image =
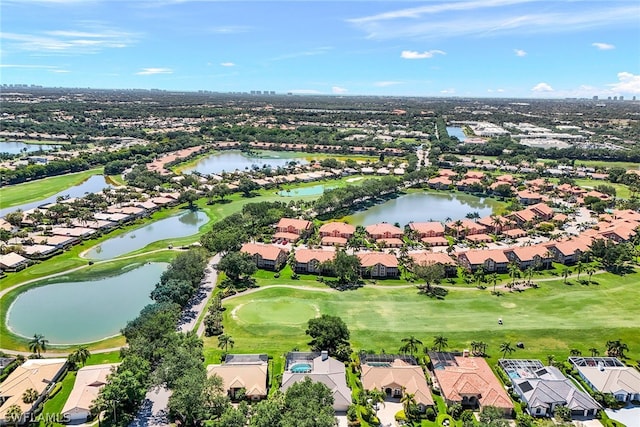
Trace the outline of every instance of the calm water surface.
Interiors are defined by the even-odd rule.
[[[453,220],[464,219],[467,213],[478,212],[481,217],[490,215],[497,204],[494,200],[481,198],[465,194],[437,193],[411,193],[388,201],[347,217],[353,225],[369,225],[382,222],[393,223],[398,222],[402,227],[410,222],[445,221],[448,217]]]
[[[56,201],[57,197],[61,196],[65,197],[67,196],[71,198],[78,197],[83,197],[87,193],[96,193],[101,191],[106,188],[111,188],[111,185],[108,183],[103,175],[93,175],[83,182],[82,183],[59,192],[47,198],[7,208],[3,206],[0,199],[0,217],[4,217],[8,213],[15,211],[19,209],[23,211]],[[42,180],[41,179],[42,185],[46,185],[46,178]]]
[[[292,153],[267,151],[261,152],[256,156],[249,156],[243,152],[235,151],[218,153],[213,154],[202,159],[193,167],[185,169],[184,172],[191,172],[195,171],[204,174],[219,174],[223,172],[227,172],[242,171],[253,168],[254,165],[260,168],[269,166],[273,169],[288,166],[290,162],[294,161],[301,164],[306,164],[307,160]]]
[[[28,290],[18,296],[9,309],[7,316],[7,325],[14,333],[30,338],[36,333],[41,334],[53,344],[71,344],[91,342],[119,334],[127,322],[136,318],[143,307],[152,302],[150,294],[168,264],[164,263],[149,263],[134,269],[126,270],[119,274],[97,280],[54,283]]]
[[[141,249],[151,243],[162,240],[189,236],[197,233],[199,229],[208,219],[207,215],[203,212],[199,211],[188,211],[149,224],[116,237],[106,240],[88,252],[85,256],[90,259],[101,260],[105,260],[121,256],[127,253]]]

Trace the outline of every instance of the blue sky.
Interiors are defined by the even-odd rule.
[[[0,82],[51,86],[109,88],[155,88],[173,90],[249,91],[254,90],[318,94],[505,97],[575,97],[640,95],[640,1],[533,1],[525,0],[397,1],[293,1],[119,0],[2,0],[0,43]]]

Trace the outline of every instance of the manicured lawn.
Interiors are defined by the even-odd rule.
[[[62,388],[56,395],[44,402],[43,414],[61,414],[65,404],[70,394],[73,389],[76,377],[76,372],[72,371],[68,371],[62,381]],[[59,425],[61,424],[55,423],[53,425]]]
[[[611,183],[607,181],[602,181],[596,180],[586,179],[580,178],[582,179],[575,179],[575,182],[578,186],[589,189],[592,189],[599,185],[613,186],[616,190],[616,197],[626,199],[630,198],[630,191],[627,185],[616,183]]]
[[[103,168],[95,168],[86,171],[65,175],[46,178],[46,184],[45,180],[41,180],[3,187],[0,191],[0,200],[2,200],[2,207],[4,208],[22,204],[46,198],[75,185],[77,185],[94,175],[103,173]]]
[[[414,335],[431,347],[434,335],[443,334],[449,339],[449,348],[461,350],[468,347],[471,340],[487,341],[492,360],[499,358],[498,348],[501,342],[524,342],[526,349],[515,352],[513,357],[535,357],[545,359],[549,353],[561,358],[568,356],[570,349],[577,348],[587,355],[589,348],[596,347],[604,354],[606,340],[620,339],[629,345],[631,358],[636,359],[640,354],[640,337],[637,333],[637,303],[640,299],[639,272],[622,277],[606,274],[592,277],[599,284],[585,285],[564,285],[561,280],[540,283],[540,289],[528,289],[521,293],[506,293],[501,297],[492,296],[489,290],[451,290],[445,300],[434,300],[418,295],[413,288],[367,286],[355,291],[327,292],[322,288],[307,290],[273,287],[225,300],[225,334],[231,335],[235,342],[234,353],[267,352],[275,357],[294,348],[306,349],[309,338],[305,335],[306,323],[316,309],[321,313],[340,316],[351,329],[351,342],[354,349],[384,350],[389,353],[398,351],[403,337]],[[205,339],[207,361],[216,360],[219,352],[216,337]],[[293,281],[283,277],[280,285],[319,287],[317,282],[304,280]],[[503,318],[503,326],[497,324],[497,318]]]

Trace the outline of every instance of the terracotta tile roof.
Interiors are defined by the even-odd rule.
[[[511,252],[522,262],[533,261],[536,256],[537,256],[543,259],[550,258],[548,254],[548,248],[542,245],[537,245],[533,246],[514,247],[504,250],[505,254]]]
[[[108,364],[88,366],[82,368],[78,370],[73,388],[62,410],[63,415],[66,412],[80,409],[88,412],[102,387],[107,384],[107,377],[111,372],[113,368],[119,365],[118,362],[113,364]]]
[[[319,231],[321,235],[326,235],[324,234],[332,235],[336,233],[340,235],[341,234],[346,234],[351,235],[355,232],[355,228],[353,225],[341,222],[331,222],[324,224],[320,227]]]
[[[473,234],[468,236],[465,238],[473,242],[492,242],[493,238],[490,236],[486,234]]]
[[[463,395],[470,395],[479,396],[479,402],[481,406],[494,406],[505,410],[509,410],[513,409],[513,404],[510,399],[505,390],[493,373],[485,360],[481,358],[454,356],[455,363],[448,364],[441,369],[435,369],[434,372],[441,389],[447,400],[457,402],[462,401]]]
[[[471,265],[479,265],[484,264],[484,262],[490,259],[497,263],[509,263],[508,259],[502,250],[498,249],[492,250],[470,250],[459,255],[459,256],[465,256],[468,260]]]
[[[437,236],[433,237],[425,237],[421,239],[421,241],[428,244],[432,246],[447,246],[449,242],[445,237],[441,236]]]
[[[431,222],[413,222],[409,223],[409,228],[421,234],[428,234],[433,233],[443,235],[445,230],[443,224],[439,222],[433,221]]]
[[[337,245],[344,246],[348,243],[348,239],[342,237],[326,236],[321,238],[321,244],[326,246]]]
[[[356,254],[360,259],[362,267],[370,267],[379,264],[383,265],[386,267],[398,267],[398,262],[397,258],[393,255],[388,253],[380,252],[369,252],[367,253],[360,253]]]
[[[422,265],[427,265],[431,264],[438,263],[445,265],[456,265],[456,262],[450,256],[443,252],[419,252],[408,255],[414,260],[415,264]]]
[[[296,230],[303,231],[310,229],[312,225],[312,223],[308,221],[299,219],[289,218],[281,218],[278,223],[277,226],[278,229],[286,229],[290,227]]]
[[[264,259],[267,260],[275,261],[282,252],[286,252],[282,248],[272,245],[268,244],[248,243],[244,243],[239,251],[247,253],[253,256],[257,254]]]
[[[376,236],[383,235],[386,233],[388,233],[393,236],[399,236],[403,234],[403,232],[400,228],[388,223],[379,223],[370,225],[365,228],[367,233],[372,236]]]
[[[329,261],[334,259],[335,253],[334,251],[323,250],[313,249],[298,249],[295,253],[295,259],[297,262],[305,264],[313,260],[320,262],[324,262]]]
[[[417,403],[427,406],[433,406],[434,402],[422,368],[418,365],[412,365],[397,359],[389,367],[378,366],[362,365],[362,385],[365,390],[383,390],[387,388],[401,388],[406,393],[414,394]]]

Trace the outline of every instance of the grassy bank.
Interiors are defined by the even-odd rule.
[[[0,199],[2,202],[2,208],[15,206],[47,198],[68,188],[80,184],[92,176],[103,173],[103,168],[95,168],[81,172],[46,178],[46,184],[44,180],[38,180],[9,186],[5,186],[0,189]]]
[[[169,262],[176,254],[172,251],[164,251],[138,257],[134,259],[121,259],[93,265],[66,275],[45,279],[24,285],[6,294],[0,301],[0,310],[2,314],[0,328],[0,348],[8,348],[23,351],[28,351],[28,339],[13,334],[7,327],[6,313],[13,302],[21,293],[33,288],[60,283],[93,280],[98,280],[102,278],[120,274],[123,268],[143,265],[147,262]],[[122,346],[124,342],[124,337],[118,336],[87,344],[90,350],[104,349]],[[77,345],[61,345],[59,346],[50,346],[49,351],[53,352],[66,350],[77,347]]]

